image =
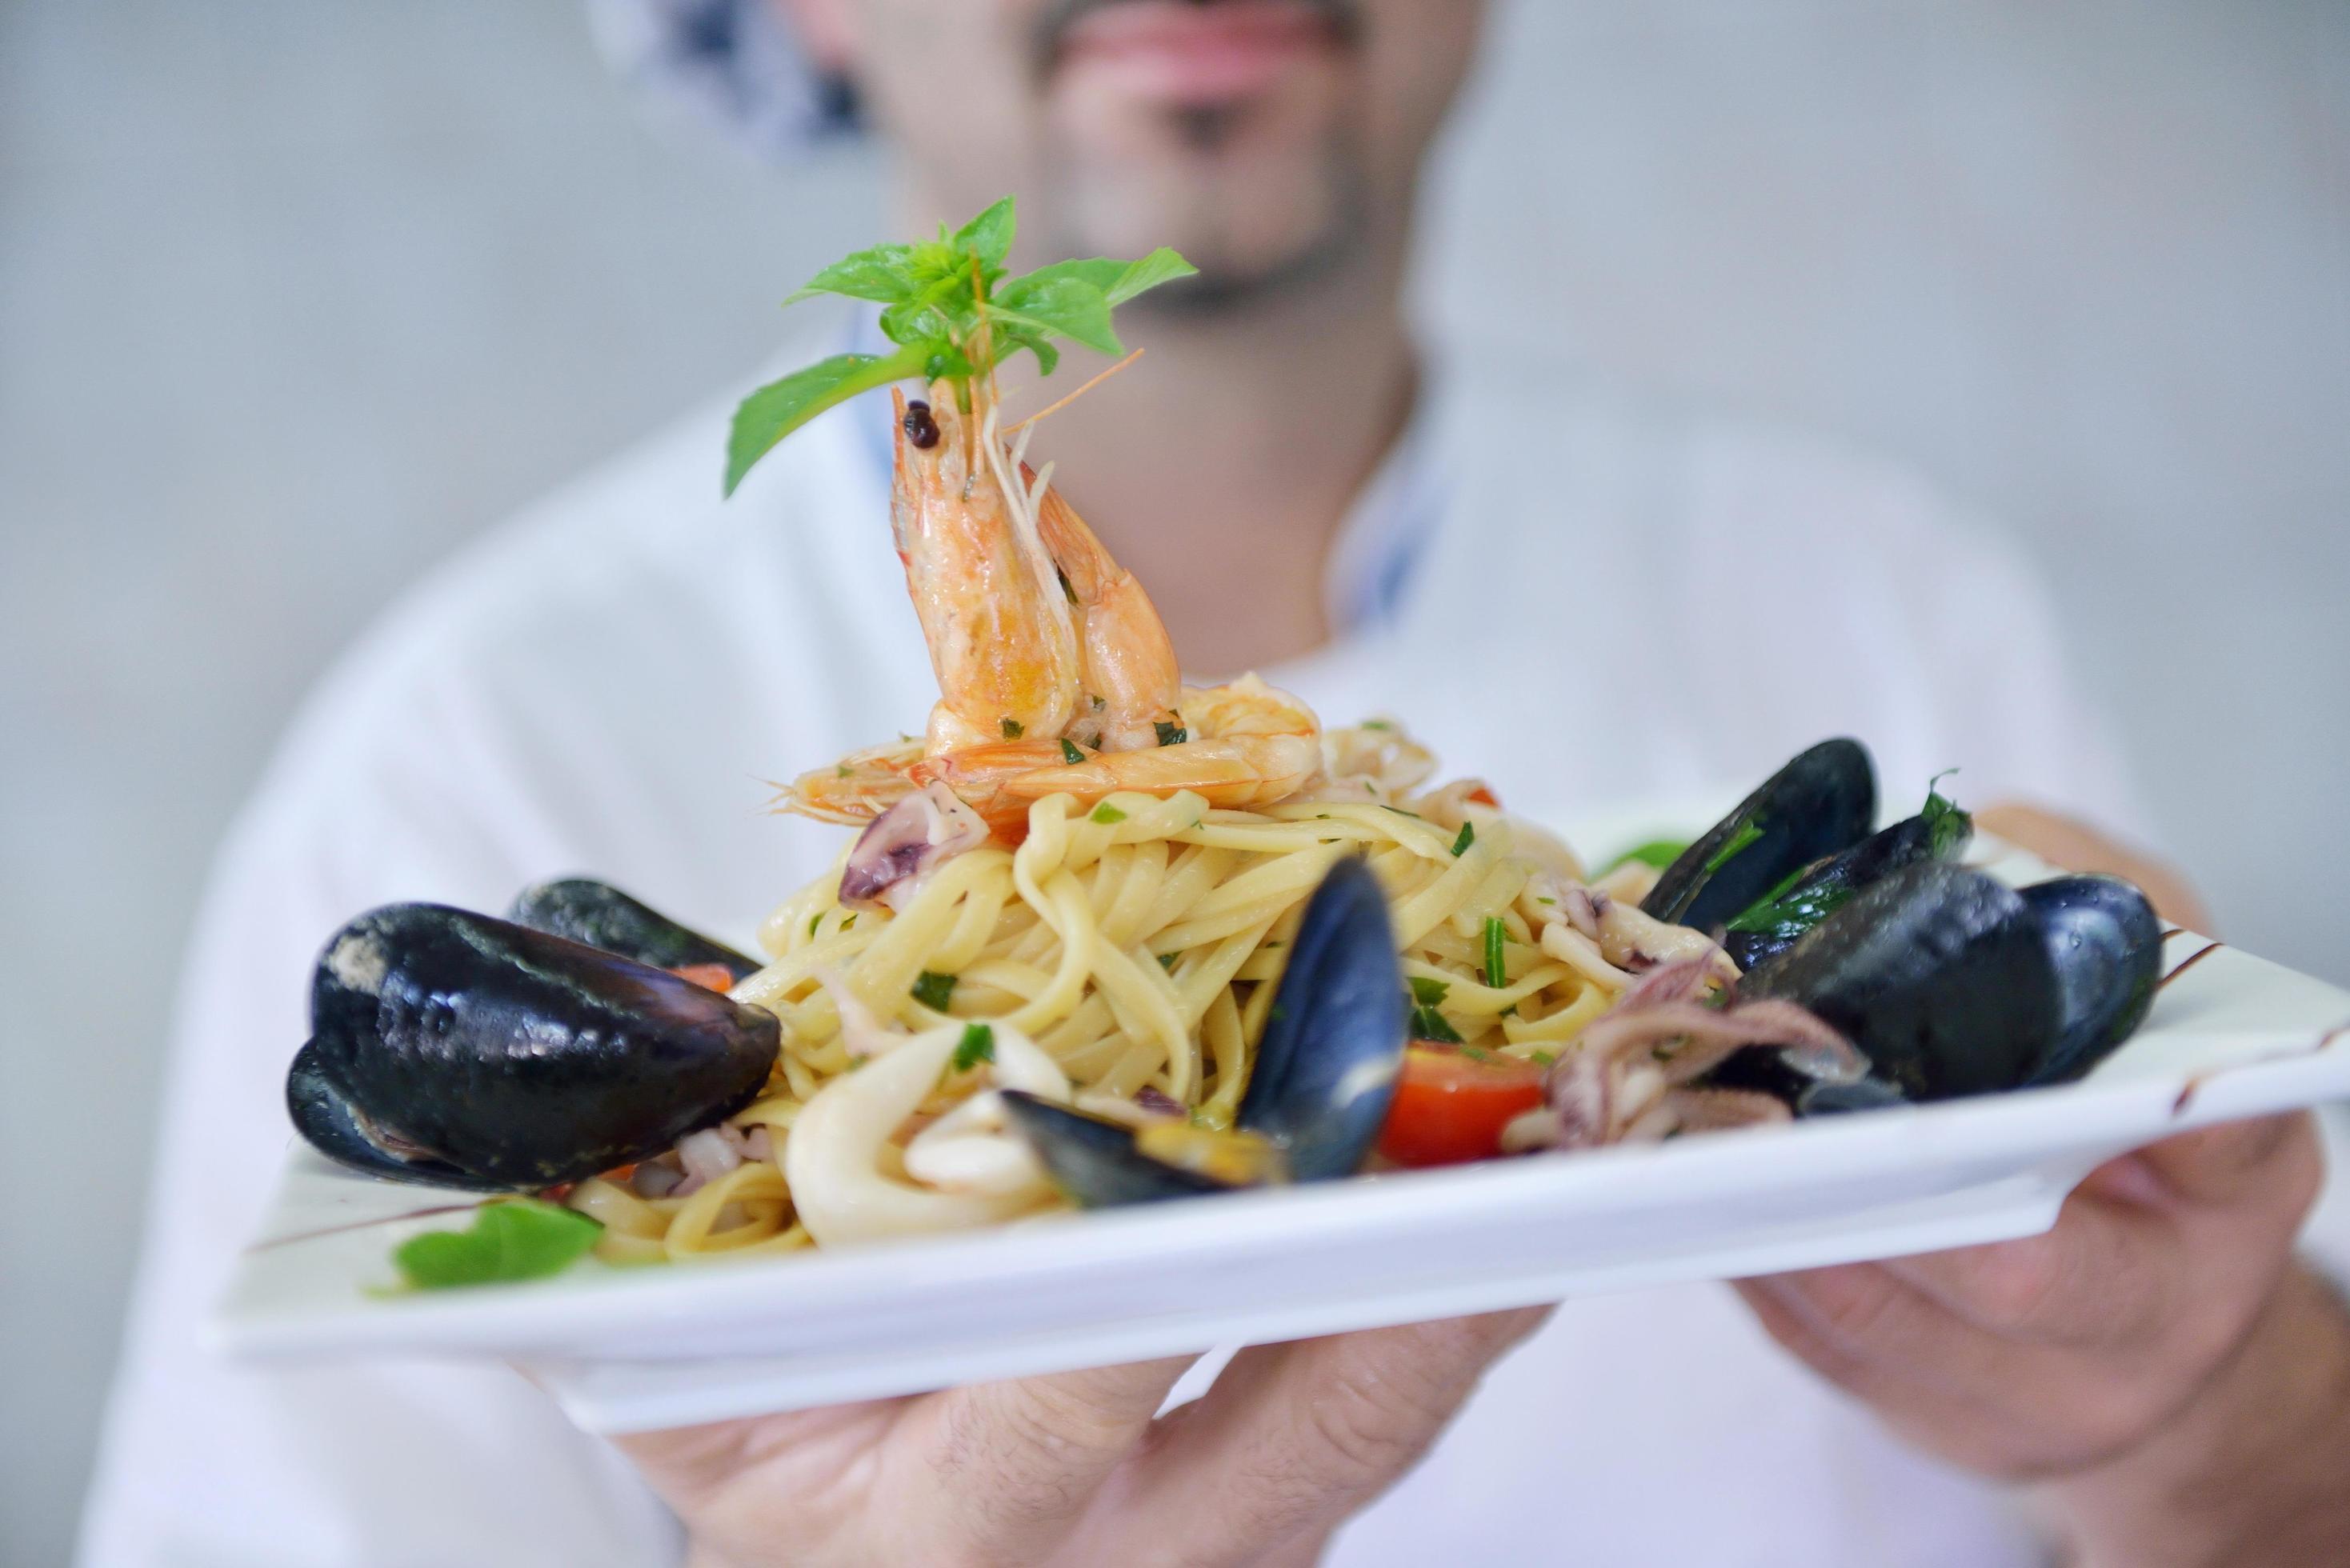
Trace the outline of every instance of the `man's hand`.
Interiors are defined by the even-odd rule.
[[[1492,1363],[1539,1324],[1544,1313],[1529,1310],[1251,1349],[1236,1357],[1204,1397],[1159,1421],[1152,1417],[1188,1364],[1187,1357],[620,1438],[619,1445],[687,1523],[698,1568],[758,1568],[778,1564],[1310,1563],[1334,1529],[1403,1474],[1439,1434]]]
[[[2342,1483],[2341,1455],[2350,1451],[2350,1319],[2330,1291],[2292,1260],[2293,1241],[2323,1179],[2323,1159],[2311,1117],[2293,1115],[2187,1134],[2100,1168],[2067,1199],[2056,1227],[2044,1236],[1877,1264],[1836,1267],[1740,1283],[1739,1290],[1773,1336],[1824,1376],[1869,1404],[1896,1433],[1954,1463],[2002,1480],[2036,1483],[2076,1562],[2097,1564],[2350,1563],[2350,1488]],[[2052,860],[2131,876],[2180,918],[2175,884],[2108,844],[2084,846],[2078,825],[2062,824],[2063,840],[2034,830],[2046,817],[2018,810],[1984,814],[1986,826]]]

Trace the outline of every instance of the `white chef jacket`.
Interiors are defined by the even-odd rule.
[[[616,1456],[506,1370],[388,1362],[255,1372],[202,1354],[195,1331],[256,1220],[288,1144],[281,1081],[304,1029],[308,970],[326,934],[366,906],[427,898],[494,911],[534,878],[591,871],[694,924],[739,934],[829,860],[841,830],[764,813],[764,784],[922,722],[936,689],[890,545],[874,400],[832,412],[781,446],[724,505],[717,485],[729,396],[471,546],[407,597],[320,684],[224,847],[203,903],[179,1003],[146,1254],[88,1519],[83,1560],[96,1565],[486,1564],[582,1568],[673,1562],[678,1527]],[[1929,774],[1957,763],[1965,800],[2021,791],[2113,821],[2134,815],[2113,756],[2069,683],[2053,608],[2011,548],[1967,526],[1908,478],[1820,443],[1608,402],[1541,369],[1441,366],[1400,457],[1378,477],[1334,554],[1331,597],[1347,630],[1322,652],[1265,673],[1339,722],[1386,711],[1405,717],[1458,772],[1488,775],[1512,807],[1559,819],[1635,796],[1735,795],[1809,742],[1847,732],[1871,744],[1890,807],[1921,798]],[[1908,1451],[1771,1345],[1726,1289],[1708,1284],[1574,1302],[1497,1369],[1424,1465],[1340,1537],[1334,1562],[1996,1567],[2040,1555],[2022,1522],[1994,1490]],[[1082,501],[1084,453],[1069,452],[1060,472]]]

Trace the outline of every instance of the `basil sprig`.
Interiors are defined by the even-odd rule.
[[[1024,350],[1034,355],[1042,372],[1050,376],[1060,359],[1055,339],[1066,339],[1112,356],[1126,352],[1110,322],[1112,308],[1151,288],[1197,271],[1167,246],[1132,262],[1098,258],[1063,261],[1013,278],[1004,266],[1016,229],[1014,199],[1007,195],[951,234],[942,223],[935,240],[877,245],[853,254],[825,268],[785,301],[785,306],[819,295],[843,296],[880,304],[879,329],[897,348],[885,355],[847,353],[830,357],[755,390],[737,407],[730,436],[724,489],[730,496],[752,466],[795,429],[852,396],[906,379],[970,382]]]

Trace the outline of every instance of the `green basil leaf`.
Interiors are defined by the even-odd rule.
[[[1062,336],[1107,354],[1118,355],[1125,351],[1112,327],[1110,303],[1102,289],[1073,276],[1036,283],[1028,277],[1009,282],[989,304],[990,316],[1037,333]]]
[[[757,389],[743,400],[735,411],[729,441],[723,493],[730,496],[750,469],[785,437],[822,412],[859,393],[919,373],[923,363],[917,350],[904,349],[887,357],[855,354],[836,355]]]
[[[1001,267],[1007,257],[1016,229],[1014,197],[1006,196],[986,209],[957,231],[951,242],[957,248],[975,254],[991,268]]]
[[[590,1250],[604,1228],[598,1221],[570,1210],[535,1199],[494,1200],[480,1206],[466,1230],[429,1231],[408,1240],[394,1251],[393,1261],[409,1285],[421,1291],[538,1279],[557,1273]]]
[[[1123,304],[1139,294],[1170,281],[1196,275],[1197,269],[1171,248],[1162,246],[1126,266],[1114,282],[1103,289],[1108,302],[1113,306]]]
[[[901,244],[885,244],[854,253],[826,267],[784,301],[785,306],[816,296],[830,294],[889,304],[910,297],[920,286],[911,265],[913,247]]]

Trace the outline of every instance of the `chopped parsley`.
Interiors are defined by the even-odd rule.
[[[1007,717],[1001,722],[1001,731],[1003,737],[1007,740],[1020,739],[1024,733],[1024,726],[1017,720]]]
[[[823,917],[823,912],[819,911],[812,917],[808,928],[809,938],[813,939],[816,934]]]
[[[1106,800],[1096,805],[1089,815],[1090,820],[1098,825],[1110,826],[1126,820],[1128,814]]]
[[[993,1063],[994,1059],[994,1039],[992,1027],[984,1023],[974,1023],[966,1026],[953,1054],[951,1062],[952,1070],[958,1073],[970,1071],[982,1062]]]
[[[857,914],[852,912],[843,919],[838,929],[844,932],[854,926],[858,918]]]
[[[1461,856],[1475,842],[1475,831],[1473,822],[1464,820],[1458,835],[1451,846],[1451,854],[1456,858]]]
[[[1606,867],[1604,871],[1612,871],[1624,865],[1635,862],[1660,870],[1668,868],[1690,847],[1686,842],[1668,839],[1656,839],[1636,846],[1617,856]]]
[[[1439,1043],[1459,1044],[1463,1043],[1463,1038],[1442,1013],[1430,1004],[1415,1008],[1410,1018],[1412,1037]]]
[[[936,1012],[943,1012],[947,1011],[958,977],[925,970],[920,973],[910,988],[910,993],[916,1001]]]
[[[1105,700],[1100,695],[1088,693],[1091,708],[1097,712],[1103,711],[1107,705]]]
[[[1159,746],[1164,747],[1182,743],[1189,740],[1188,732],[1181,720],[1181,715],[1177,711],[1174,722],[1154,722],[1154,728]]]
[[[1500,989],[1507,983],[1503,948],[1505,930],[1504,923],[1497,917],[1487,917],[1483,925],[1484,964],[1486,983],[1490,988]]]
[[[1430,1007],[1440,1004],[1449,995],[1450,984],[1446,981],[1428,977],[1411,976],[1409,982],[1413,1001],[1418,1005]]]
[[[843,779],[848,778],[852,774],[852,770],[846,763],[836,764],[837,777]]]
[[[1381,719],[1366,719],[1361,722],[1358,727],[1366,730],[1381,731],[1392,731],[1395,727],[1391,722]]]
[[[1060,741],[1061,750],[1066,762],[1072,766],[1082,763],[1085,760],[1084,753],[1069,740],[1065,738]]]
[[[1163,970],[1170,972],[1180,955],[1177,952],[1163,952],[1156,955],[1157,961]]]
[[[1537,1064],[1547,1067],[1553,1064],[1556,1060],[1555,1053],[1545,1050],[1536,1050],[1531,1054],[1531,1060]]]
[[[1730,839],[1705,861],[1703,870],[1710,874],[1715,872],[1762,836],[1762,821],[1758,816],[1741,824]]]

